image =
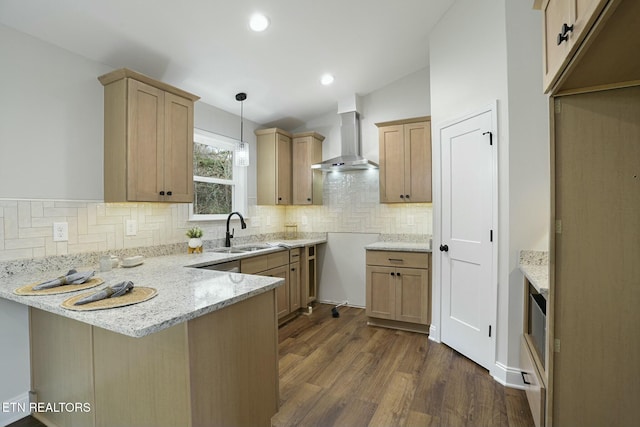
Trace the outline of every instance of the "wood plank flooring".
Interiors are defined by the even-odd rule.
[[[274,427],[295,426],[388,426],[534,426],[533,420],[523,391],[507,388],[496,382],[487,371],[446,346],[429,341],[425,335],[367,326],[364,310],[345,307],[340,308],[340,318],[331,317],[331,306],[318,303],[311,316],[301,316],[279,328],[281,409],[271,421]]]
[[[504,387],[491,378],[487,371],[445,345],[429,341],[425,335],[367,326],[364,310],[341,306],[339,318],[332,318],[330,305],[317,304],[311,316],[303,315],[284,325],[279,329],[281,410],[272,419],[273,427],[306,426],[328,427],[333,426],[356,427],[372,426],[389,427],[418,426],[479,426],[533,427],[534,423],[523,391]],[[29,417],[8,427],[45,427],[41,423]]]

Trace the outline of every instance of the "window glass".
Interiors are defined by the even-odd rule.
[[[228,214],[234,211],[246,212],[246,167],[238,167],[234,165],[233,157],[235,148],[238,141],[206,131],[195,129],[194,136],[194,154],[193,159],[194,181],[194,202],[191,209],[190,220],[208,220],[225,219]]]

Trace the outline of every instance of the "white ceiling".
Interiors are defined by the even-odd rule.
[[[428,37],[430,30],[455,0],[96,0],[0,0],[0,22],[8,26],[114,68],[128,67],[201,96],[202,101],[239,115],[240,106],[234,95],[242,90],[249,96],[244,104],[244,117],[258,123],[291,129],[314,117],[337,109],[338,101],[357,95],[363,96],[405,76],[428,66]],[[271,25],[263,34],[248,30],[248,19],[256,10],[270,17]],[[327,88],[319,84],[320,75],[326,72],[335,74],[335,83]]]

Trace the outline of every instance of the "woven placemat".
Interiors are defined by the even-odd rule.
[[[94,277],[89,280],[81,284],[75,285],[64,285],[46,289],[38,290],[33,290],[33,288],[42,282],[25,285],[14,290],[14,294],[32,296],[41,295],[47,295],[60,294],[78,291],[93,288],[105,282],[102,278]]]
[[[156,296],[157,292],[156,288],[144,287],[139,287],[135,286],[131,291],[120,297],[109,298],[81,305],[74,305],[75,302],[89,295],[93,294],[93,292],[74,296],[64,301],[61,305],[64,308],[77,311],[86,311],[108,309],[131,305],[146,301]]]

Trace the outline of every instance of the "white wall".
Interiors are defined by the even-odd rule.
[[[102,148],[103,130],[103,107],[102,96],[103,88],[96,77],[110,71],[109,67],[81,57],[4,26],[0,24],[0,55],[3,63],[0,81],[0,115],[2,122],[0,129],[0,198],[45,198],[99,200],[103,198]]]
[[[524,1],[520,2],[506,1],[507,58],[508,63],[509,119],[509,204],[508,302],[509,310],[506,322],[507,327],[508,353],[507,366],[519,366],[519,353],[523,314],[523,276],[518,267],[519,251],[523,249],[548,251],[550,211],[550,171],[548,98],[543,94],[542,81],[542,12],[532,10],[530,2]]]
[[[432,32],[430,42],[432,127],[434,144],[434,187],[439,186],[438,147],[438,130],[441,123],[454,119],[497,100],[498,104],[498,173],[499,177],[498,280],[498,297],[496,367],[490,371],[499,381],[519,383],[512,369],[518,365],[518,344],[522,326],[522,276],[517,273],[517,254],[520,249],[539,248],[546,235],[545,226],[548,216],[548,133],[547,108],[541,88],[541,33],[540,12],[532,10],[528,2],[457,0]],[[434,326],[439,329],[440,308],[437,302],[440,297],[439,269],[440,254],[434,251]],[[437,208],[434,212],[434,245],[439,244],[439,213]]]

